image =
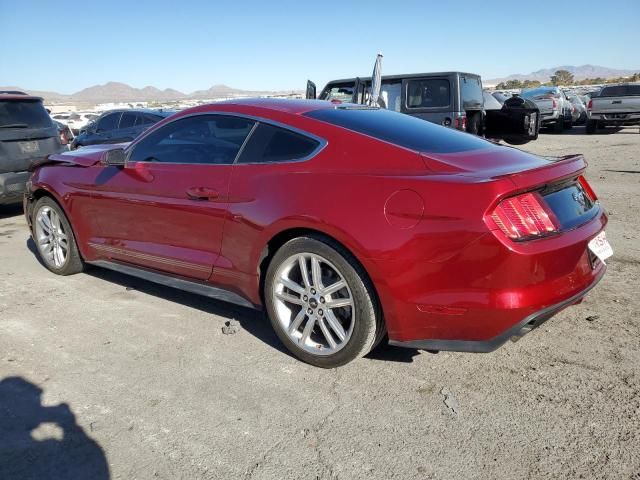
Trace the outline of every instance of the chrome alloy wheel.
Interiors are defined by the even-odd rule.
[[[278,321],[291,340],[301,348],[315,355],[331,355],[343,348],[349,340],[354,328],[356,316],[354,301],[351,291],[344,277],[332,263],[317,254],[307,253],[300,253],[287,258],[278,268],[271,293]]]
[[[35,239],[39,251],[43,259],[48,265],[57,269],[62,268],[67,261],[69,254],[69,238],[62,225],[59,214],[52,208],[45,205],[40,208],[37,213],[35,219]]]

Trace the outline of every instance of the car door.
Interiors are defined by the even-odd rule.
[[[83,143],[87,144],[103,144],[114,143],[112,139],[113,139],[114,132],[118,127],[121,115],[121,112],[112,112],[107,114],[106,114],[97,121],[95,131],[91,133],[91,137],[87,141]]]
[[[134,112],[123,112],[120,118],[118,127],[112,132],[111,143],[118,143],[129,142],[136,138],[135,129],[135,125],[138,113]]]
[[[313,192],[302,191],[302,183],[299,184],[301,191],[293,193],[284,188],[290,175],[299,175],[301,171],[305,171],[304,161],[311,158],[327,143],[323,140],[302,132],[260,121],[256,126],[233,167],[229,193],[229,208],[220,260],[213,273],[212,280],[216,284],[231,288],[249,284],[256,278],[254,251],[265,225],[265,217],[276,218],[280,213],[279,202],[295,202],[296,195],[313,195]]]
[[[100,208],[99,234],[91,246],[101,256],[186,277],[204,280],[208,278],[219,255],[228,203],[228,187],[232,164],[242,145],[254,124],[253,120],[223,115],[201,114],[176,119],[142,137],[127,149],[127,161],[124,167],[106,166],[93,193]]]

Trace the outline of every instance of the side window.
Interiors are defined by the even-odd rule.
[[[119,127],[121,129],[130,128],[134,126],[136,121],[137,114],[132,112],[124,112],[120,120]]]
[[[116,129],[118,124],[119,119],[121,114],[119,113],[112,113],[105,116],[99,120],[97,127],[97,131],[110,131]]]
[[[158,116],[150,114],[145,114],[143,115],[142,124],[145,125],[149,125],[154,124],[160,121],[163,118]]]
[[[303,159],[311,154],[321,144],[317,141],[306,136],[283,128],[277,127],[269,124],[259,123],[246,145],[237,163],[264,163],[279,162]]]
[[[256,121],[238,117],[219,115],[201,115],[177,120],[165,125],[152,133],[135,145],[129,159],[135,162],[141,161],[152,162],[196,164],[231,164],[235,159],[245,139]]]
[[[440,79],[435,78],[431,79],[409,80],[407,87],[407,108],[441,108],[450,106],[450,83],[448,79]]]
[[[401,80],[395,80],[391,81],[387,80],[382,82],[378,101],[378,105],[382,108],[398,112],[401,112],[401,98],[402,84]],[[371,93],[371,82],[367,82],[364,98],[361,103],[366,104],[368,103]]]
[[[351,102],[353,97],[355,85],[356,84],[350,83],[346,84],[333,84],[326,87],[322,93],[320,98],[324,100],[339,100],[342,102]]]

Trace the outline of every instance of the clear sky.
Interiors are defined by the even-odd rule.
[[[590,1],[450,1],[409,0],[389,1],[272,1],[249,0],[219,1],[181,0],[75,1],[0,0],[0,85],[15,85],[26,89],[47,90],[69,93],[111,80],[141,87],[175,88],[187,93],[221,83],[242,89],[302,89],[308,77],[322,87],[329,79],[369,75],[377,52],[384,53],[383,74],[449,70],[471,71],[488,78],[528,72],[559,65],[595,64],[615,68],[640,69],[640,0]]]

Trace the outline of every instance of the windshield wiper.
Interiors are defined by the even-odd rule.
[[[20,123],[14,123],[16,124],[12,124],[0,125],[0,128],[28,128],[29,126],[28,124]]]

